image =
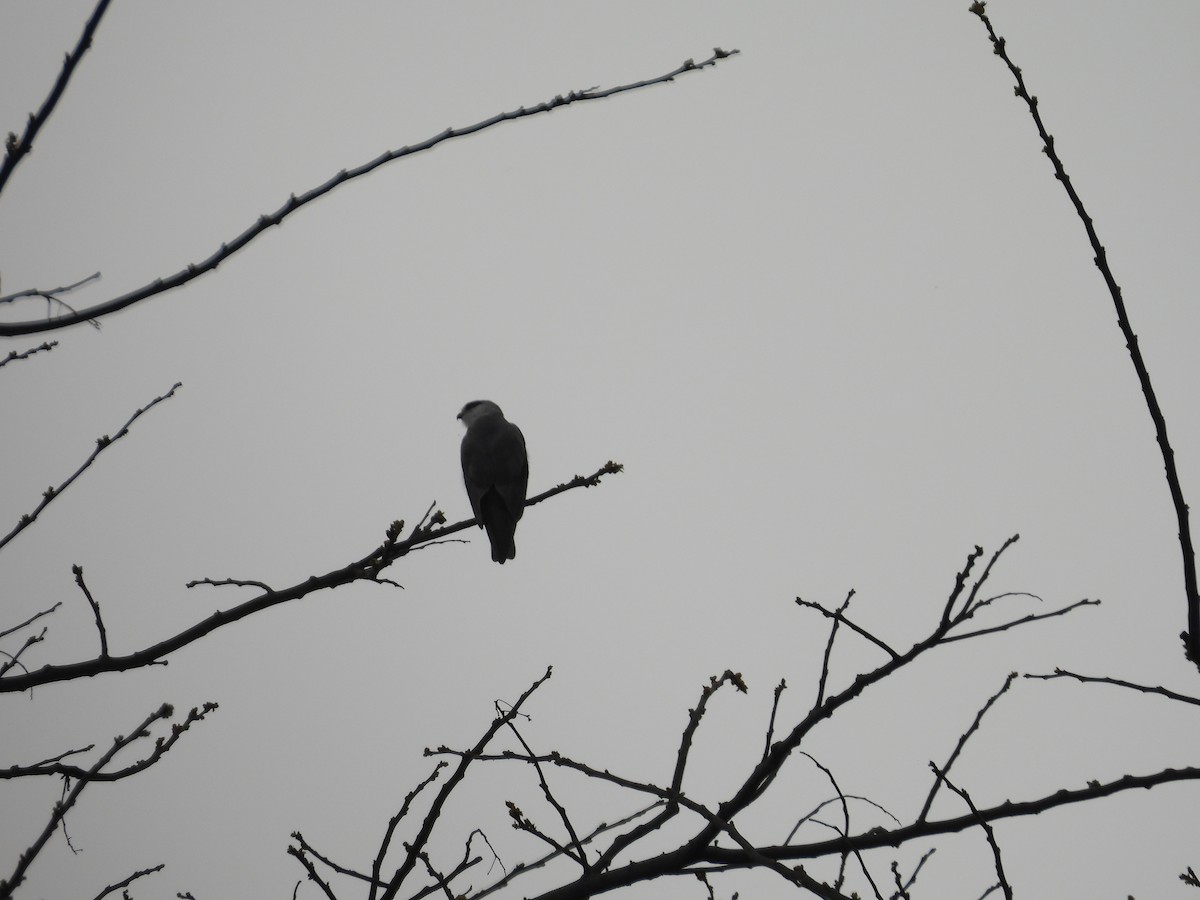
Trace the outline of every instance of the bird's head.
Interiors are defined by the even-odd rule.
[[[487,416],[493,415],[503,417],[503,413],[498,405],[488,400],[475,400],[465,404],[457,417],[468,428],[476,421]]]

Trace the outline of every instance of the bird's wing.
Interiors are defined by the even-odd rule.
[[[482,498],[490,490],[494,490],[514,520],[520,518],[523,512],[528,480],[528,463],[524,439],[519,427],[497,416],[478,420],[468,428],[461,445],[461,459],[465,484],[475,518],[480,519]]]
[[[522,431],[515,425],[506,421],[503,428],[498,431],[493,449],[493,454],[496,464],[494,487],[515,521],[522,517],[526,500],[529,474],[528,458]]]

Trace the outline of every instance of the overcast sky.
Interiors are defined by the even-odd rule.
[[[112,652],[131,652],[252,595],[236,588],[183,588],[193,578],[244,578],[285,586],[362,557],[397,517],[412,523],[434,502],[452,522],[471,516],[457,461],[462,403],[492,398],[526,434],[533,494],[616,459],[625,473],[530,509],[517,531],[517,560],[494,566],[482,533],[413,554],[388,572],[404,589],[358,585],[274,609],[186,648],[162,666],[3,698],[0,767],[124,734],[161,702],[222,705],[151,771],[123,784],[92,786],[68,820],[77,855],[59,837],[35,866],[23,897],[87,897],[138,868],[167,863],[135,896],[288,897],[303,871],[284,851],[292,830],[347,864],[365,865],[404,794],[431,769],[424,746],[469,746],[489,724],[494,699],[513,700],[551,663],[556,672],[530,705],[529,740],[631,776],[667,784],[686,715],[710,675],[740,670],[749,696],[720,695],[698,737],[691,792],[718,801],[760,752],[775,683],[789,681],[781,713],[792,723],[811,703],[827,630],[795,597],[836,605],[853,587],[859,621],[901,646],[929,631],[968,551],[1022,535],[994,576],[995,587],[1044,597],[1010,601],[1014,615],[1097,597],[1103,606],[935,654],[822,726],[808,748],[852,791],[911,820],[939,762],[1007,672],[1067,668],[1200,692],[1177,639],[1186,617],[1175,524],[1149,419],[1084,233],[968,0],[918,3],[522,2],[175,3],[117,0],[58,109],[0,197],[0,293],[103,276],[70,302],[96,303],[200,260],[287,199],[383,152],[572,90],[651,78],[720,46],[742,54],[666,85],[511,123],[386,166],[314,203],[200,280],[103,320],[50,335],[60,346],[0,372],[4,444],[0,533],[150,399],[183,382],[2,554],[0,630],[62,600],[32,665],[95,655],[93,617],[70,572],[79,563],[104,611]],[[1106,245],[1167,414],[1186,493],[1200,498],[1198,124],[1200,9],[1193,2],[995,2],[989,5]],[[1189,708],[1096,687],[1021,681],[996,709],[955,770],[980,806],[1196,761],[1200,722]],[[1177,873],[1199,864],[1196,784],[1180,784],[996,827],[1018,897],[1189,897]],[[0,132],[18,131],[49,90],[93,3],[0,3]],[[542,850],[509,828],[503,800],[520,798],[544,818],[528,771],[480,769],[449,812],[441,852],[456,856],[468,830],[481,825],[508,866]],[[944,840],[918,882],[926,897],[977,897],[995,877],[979,833]],[[59,785],[4,784],[0,802],[0,874],[43,826]],[[798,761],[747,833],[774,843],[830,789]],[[633,810],[636,802],[563,783],[588,825]],[[838,686],[881,660],[871,648],[844,637],[832,668]],[[743,875],[718,883],[719,895],[783,896],[781,881]],[[930,843],[871,858],[913,865]],[[690,880],[649,889],[702,897]],[[0,342],[0,355],[40,343],[42,337]],[[888,821],[863,806],[856,831]]]

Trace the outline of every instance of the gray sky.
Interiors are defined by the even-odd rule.
[[[902,646],[930,628],[968,551],[1022,534],[993,579],[996,589],[1034,591],[1051,607],[1098,596],[1102,607],[939,653],[869,694],[815,735],[811,749],[853,791],[910,820],[928,788],[927,759],[941,760],[1007,672],[1067,668],[1198,692],[1176,636],[1185,624],[1176,530],[1148,417],[1085,237],[983,28],[962,1],[918,4],[538,3],[114,3],[64,100],[0,199],[0,292],[68,283],[101,269],[103,281],[70,299],[86,306],[198,261],[288,198],[385,151],[574,89],[652,78],[718,45],[742,55],[667,85],[502,126],[390,165],[317,201],[204,278],[103,321],[53,334],[59,348],[0,373],[5,445],[0,514],[12,523],[139,407],[182,380],[180,394],[148,415],[3,555],[0,626],[63,600],[36,664],[94,655],[97,636],[69,566],[83,565],[117,653],[140,648],[250,594],[182,585],[207,575],[289,584],[363,556],[397,517],[412,522],[434,501],[453,522],[470,515],[459,469],[457,411],[467,399],[493,398],[526,433],[534,493],[616,459],[626,473],[528,511],[512,565],[492,565],[483,534],[411,555],[389,573],[405,590],[358,585],[270,611],[181,651],[167,666],[4,698],[0,765],[29,762],[129,730],[160,702],[222,704],[159,767],[122,785],[91,787],[69,821],[77,856],[60,839],[36,864],[26,896],[85,896],[145,865],[168,863],[138,896],[288,896],[302,869],[283,853],[292,830],[348,864],[363,864],[402,797],[431,768],[422,747],[471,744],[491,720],[493,699],[514,699],[551,663],[556,673],[530,707],[529,740],[639,778],[667,782],[687,712],[710,674],[742,671],[751,693],[715,701],[698,743],[690,791],[715,801],[759,753],[774,684],[788,678],[782,713],[794,721],[811,703],[826,630],[794,597],[835,605],[854,587],[859,621]],[[1200,497],[1196,380],[1199,7],[1189,2],[996,2],[988,10],[1024,74],[1110,255],[1166,411],[1187,496]],[[1200,725],[1187,709],[1094,687],[1021,681],[990,717],[955,771],[980,805],[1195,761]],[[997,827],[1010,877],[1022,898],[1189,896],[1177,873],[1194,864],[1196,786],[1183,784]],[[93,4],[0,3],[0,129],[18,131],[50,86]],[[441,852],[456,855],[469,828],[482,825],[508,866],[541,851],[508,828],[503,799],[537,802],[529,772],[480,769],[449,813]],[[978,833],[945,840],[919,880],[925,896],[978,896],[994,877]],[[4,785],[0,870],[33,838],[58,793],[51,783]],[[775,842],[830,789],[798,760],[748,833]],[[617,817],[636,803],[563,782],[586,822]],[[879,658],[847,637],[834,660],[838,685]],[[784,886],[744,875],[718,888],[778,895]],[[874,858],[913,864],[927,844]],[[863,806],[860,827],[886,822]]]

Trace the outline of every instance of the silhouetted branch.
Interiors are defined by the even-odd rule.
[[[542,867],[562,855],[561,851],[554,851],[529,863],[519,863],[510,871],[506,871],[503,877],[496,882],[471,894],[471,900],[478,900],[505,887],[518,877],[529,872]],[[586,846],[605,833],[624,826],[662,806],[665,801],[658,801],[640,809],[610,824],[602,823],[581,839],[581,843]]]
[[[19,624],[12,626],[4,630],[0,630],[0,638],[3,638],[20,630],[41,618],[54,612],[63,604],[59,601],[49,608],[36,613],[32,616]]]
[[[839,853],[849,846],[862,851],[887,847],[896,847],[914,840],[955,833],[978,826],[981,819],[990,823],[1018,817],[1036,815],[1057,808],[1073,805],[1132,790],[1141,790],[1175,782],[1200,781],[1200,767],[1167,768],[1149,775],[1127,775],[1110,782],[1089,781],[1086,788],[1072,790],[1066,789],[1028,801],[1009,801],[965,815],[941,820],[927,821],[893,829],[875,828],[859,835],[797,845],[778,845],[759,848],[760,852],[772,858],[783,860],[815,859]],[[739,868],[747,867],[753,863],[736,849],[713,846],[704,850],[700,857],[704,861]],[[617,871],[609,875],[616,881]],[[604,889],[612,889],[607,881]]]
[[[105,887],[93,900],[101,900],[108,895],[129,886],[132,882],[147,875],[155,873],[162,870],[166,864],[160,864],[153,867],[135,872],[121,881]]]
[[[781,678],[780,682],[775,688],[770,716],[764,744],[763,755],[764,758],[769,753],[774,735],[775,725],[782,693],[787,687],[786,680]]]
[[[968,793],[963,789],[959,788],[946,778],[946,772],[939,769],[931,763],[930,767],[935,773],[937,783],[945,783],[948,788],[963,799],[985,834],[988,843],[993,853],[994,863],[998,879],[998,886],[1003,892],[1006,900],[1013,900],[1013,893],[1004,871],[1000,849],[995,838],[994,830],[991,826],[981,815]]]
[[[852,589],[848,591],[844,601],[832,616],[832,623],[823,656],[821,672],[819,676],[817,694],[814,706],[819,707],[824,700],[831,661],[832,651],[840,625],[856,591]],[[894,653],[890,654],[895,657]]]
[[[5,155],[0,167],[0,192],[4,188],[12,172],[23,157],[31,151],[35,138],[56,107],[79,61],[91,46],[93,36],[109,4],[109,0],[100,0],[86,24],[76,47],[65,56],[63,68],[45,101],[36,114],[31,114],[24,132],[19,139],[10,131],[5,144]]]
[[[193,723],[203,720],[207,714],[218,709],[218,703],[208,702],[199,708],[193,708],[183,722],[173,726],[169,735],[158,738],[151,752],[136,762],[119,769],[105,771],[92,767],[87,768],[65,764],[61,760],[67,756],[90,751],[94,745],[78,750],[67,751],[52,758],[32,765],[14,765],[0,770],[0,780],[25,777],[54,776],[80,781],[109,782],[119,781],[144,771],[157,763],[177,742]],[[163,705],[167,713],[159,718],[168,718],[174,713],[170,705]],[[149,736],[147,732],[139,736]]]
[[[160,664],[163,658],[219,629],[269,608],[301,598],[317,591],[331,589],[359,581],[381,581],[379,575],[382,570],[420,545],[435,542],[449,535],[475,526],[475,520],[471,519],[441,528],[425,529],[404,541],[392,540],[393,530],[389,528],[387,541],[359,560],[320,576],[312,576],[292,586],[275,591],[269,590],[234,607],[216,612],[197,623],[153,645],[126,655],[109,655],[67,664],[48,665],[32,672],[0,678],[0,693],[22,691],[39,685]],[[592,476],[575,478],[572,482],[546,492],[543,498],[575,488],[596,485],[604,474],[622,471],[618,464],[608,463]],[[213,579],[204,579],[190,584],[215,584]],[[0,675],[7,671],[10,665],[0,669]]]
[[[988,634],[998,633],[1006,630],[1033,622],[1053,618],[1064,615],[1078,608],[1089,606],[1098,606],[1102,604],[1100,600],[1083,599],[1053,611],[1039,614],[1032,614],[994,626],[978,629],[974,631],[952,634],[945,638],[946,643],[973,638]]]
[[[892,900],[913,900],[908,892],[914,884],[921,870],[936,851],[936,848],[931,848],[922,855],[908,878],[902,879],[897,860],[890,863],[897,891]]]
[[[917,818],[918,823],[925,821],[943,779],[944,774],[948,773],[961,753],[967,741],[978,729],[984,716],[1001,696],[1007,692],[1017,677],[1017,673],[1013,672],[1007,676],[1001,688],[985,702],[976,715],[974,721],[961,736],[946,762],[940,769],[933,767],[937,776]]]
[[[207,258],[120,296],[61,317],[0,324],[0,337],[44,332],[99,318],[153,296],[179,287],[216,268],[269,228],[280,224],[295,211],[349,181],[367,174],[392,161],[431,149],[446,141],[474,134],[501,123],[533,116],[576,103],[602,99],[649,86],[671,82],[680,75],[710,67],[740,51],[714,48],[713,55],[699,64],[690,59],[671,71],[656,77],[601,90],[597,88],[573,91],[531,107],[522,107],[461,128],[450,128],[420,143],[385,152],[373,160],[350,169],[343,169],[324,183],[298,196],[293,194],[274,212],[260,216],[258,220],[229,242],[223,244]]]
[[[546,838],[546,840],[580,865],[585,872],[590,868],[587,857],[576,831],[564,806],[556,799],[551,791],[540,763],[536,759],[531,748],[513,722],[509,720],[506,724],[508,729],[513,733],[530,758],[538,777],[539,785],[545,798],[556,811],[570,839],[570,845],[566,848]],[[510,809],[516,810],[516,807],[510,804]],[[497,704],[497,713],[502,712]],[[531,830],[533,825],[526,820]],[[521,817],[516,817],[519,823]]]
[[[107,637],[98,602],[94,598],[84,581],[83,574],[83,568],[76,563],[72,568],[76,583],[83,592],[93,611],[99,635],[101,657],[108,657]]]
[[[1143,693],[1162,696],[1170,699],[1194,705],[1200,705],[1200,699],[1189,695],[1184,695],[1161,686],[1148,686],[1104,676],[1087,676],[1056,668],[1053,674],[1026,674],[1022,677],[1031,679],[1048,680],[1059,678],[1070,678],[1083,683],[1108,684],[1134,690]]]
[[[1106,251],[1082,202],[1056,151],[1054,139],[1047,131],[1039,112],[1037,98],[1028,92],[1020,68],[1014,64],[1007,53],[1006,40],[998,36],[987,14],[985,2],[974,2],[969,9],[984,23],[995,53],[1007,66],[1015,81],[1014,94],[1025,102],[1043,145],[1043,150],[1053,166],[1055,177],[1062,185],[1083,225],[1094,254],[1094,262],[1104,281],[1113,303],[1119,328],[1124,338],[1149,413],[1153,423],[1164,466],[1164,470],[1177,521],[1187,605],[1187,629],[1181,634],[1187,658],[1200,669],[1200,583],[1198,579],[1188,511],[1167,430],[1167,426],[1117,282],[1108,263]]]
[[[58,345],[57,341],[43,343],[23,352],[14,351],[10,351],[6,358],[0,359],[0,368],[11,362],[27,359],[40,352],[48,352]]]
[[[8,900],[25,879],[27,871],[88,785],[95,781],[116,780],[104,770],[120,752],[140,739],[150,737],[150,727],[159,721],[169,719],[175,714],[171,704],[163,704],[159,709],[149,715],[131,734],[115,738],[111,747],[87,770],[78,770],[74,787],[64,791],[64,797],[53,808],[49,821],[34,841],[19,857],[13,873],[6,879],[0,881],[0,900]],[[168,737],[157,737],[153,750],[140,762],[127,768],[120,777],[142,770],[158,762],[191,725],[205,718],[208,713],[216,709],[216,704],[207,703],[200,709],[193,708],[182,723],[174,724]]]
[[[271,587],[263,582],[255,580],[221,579],[201,578],[189,582],[184,586],[188,589],[202,585],[217,586],[226,586],[253,587],[267,593],[273,592]]]
[[[28,669],[20,662],[20,658],[24,652],[44,640],[48,630],[44,626],[42,631],[37,634],[29,636],[18,650],[12,654],[1,651],[2,655],[7,656],[7,661],[0,665],[0,677],[4,676],[10,670],[18,666],[28,674]]]
[[[894,659],[899,659],[899,654],[883,641],[844,616],[845,603],[839,611],[830,611],[820,604],[797,597],[795,601],[798,606],[815,610],[827,617],[844,624],[853,631],[883,650]]]
[[[7,545],[14,537],[34,522],[45,508],[91,466],[103,451],[129,433],[130,428],[138,418],[160,403],[174,396],[181,383],[176,383],[170,390],[136,411],[113,437],[105,435],[97,439],[95,448],[91,454],[77,470],[56,488],[51,486],[43,494],[43,499],[32,512],[21,516],[17,524],[7,535],[0,539],[0,549]]]
[[[440,760],[432,773],[428,776],[406,795],[398,812],[390,819],[373,864],[371,876],[371,887],[369,895],[370,900],[375,900],[377,888],[383,886],[381,875],[383,862],[390,847],[391,840],[398,825],[407,815],[415,798],[430,784],[437,779],[440,771],[449,764]]]
[[[492,724],[470,752],[464,755],[436,795],[411,845],[406,845],[406,857],[389,880],[380,900],[393,900],[418,860],[418,854],[423,852],[448,798],[463,778],[470,763],[477,758],[499,730],[513,720],[520,712],[521,707],[528,699],[552,674],[552,667],[546,670],[545,674],[535,681],[506,712],[496,717]],[[374,888],[372,888],[372,900],[374,896]]]

